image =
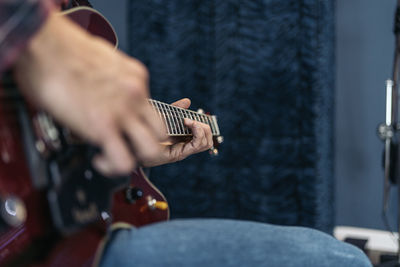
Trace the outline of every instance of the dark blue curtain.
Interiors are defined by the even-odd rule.
[[[218,116],[221,131],[225,138],[218,157],[214,158],[205,153],[193,156],[182,162],[152,169],[151,179],[164,192],[170,203],[172,217],[217,217],[246,219],[286,225],[300,225],[312,227],[329,232],[333,225],[333,201],[332,146],[334,67],[334,0],[328,0],[143,0],[130,0],[129,5],[129,52],[147,65],[151,74],[151,87],[152,97],[163,102],[172,102],[183,97],[191,97],[193,108],[202,108]]]

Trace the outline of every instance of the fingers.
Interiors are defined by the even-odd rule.
[[[159,156],[160,152],[160,144],[159,146],[160,139],[157,138],[152,130],[145,124],[136,118],[127,118],[124,124],[124,132],[129,140],[132,149],[134,154],[139,162],[145,162],[153,160]]]
[[[114,119],[117,125],[119,135],[118,140],[112,144],[116,147],[107,149],[111,142],[107,141],[102,145],[103,151],[103,155],[97,156],[93,162],[96,168],[105,175],[120,174],[128,174],[135,167],[143,162],[149,161],[153,161],[159,156],[160,150],[159,143],[167,139],[165,126],[157,114],[148,101],[148,73],[146,68],[138,61],[130,59],[129,64],[130,69],[129,78],[125,79],[123,84],[119,87],[118,96],[113,98],[114,101],[120,98],[119,104]],[[115,159],[119,157],[121,161],[116,163]],[[113,139],[118,139],[115,135]]]
[[[147,99],[146,101],[143,105],[138,112],[139,114],[139,118],[147,125],[148,125],[150,131],[158,138],[159,142],[163,142],[163,141],[167,140],[168,137],[166,133],[167,133],[166,127],[159,116],[158,116],[156,112],[148,102]]]
[[[145,124],[147,124],[151,132],[156,135],[156,137],[162,141],[167,140],[166,130],[165,126],[161,119],[157,114],[154,108],[150,105],[148,101],[149,95],[148,84],[149,78],[149,74],[147,68],[139,61],[133,58],[126,56],[129,68],[127,72],[130,78],[129,90],[131,91],[132,103],[130,103],[131,109]],[[123,116],[125,114],[120,114]]]
[[[191,130],[193,135],[193,139],[183,147],[182,153],[184,158],[192,154],[204,151],[211,148],[213,144],[212,136],[210,127],[208,125],[195,121],[185,118],[184,122],[187,127]]]
[[[142,63],[116,50],[104,40],[100,38],[93,38],[73,23],[59,16],[51,16],[41,32],[37,34],[16,64],[17,77],[22,80],[26,80],[23,92],[37,105],[51,114],[56,120],[76,134],[101,148],[103,154],[96,156],[93,160],[93,164],[98,170],[106,175],[129,173],[143,158],[157,157],[154,146],[161,140],[165,139],[165,130],[163,125],[148,103],[149,91],[148,85],[149,79],[149,72]],[[47,42],[50,35],[53,42]]]
[[[138,165],[143,162],[151,162],[156,161],[160,154],[160,149],[159,140],[148,126],[142,122],[139,118],[132,116],[123,123],[121,131],[117,132],[108,133],[106,139],[101,143],[102,154],[94,157],[93,164],[95,168],[106,176],[119,175],[125,175],[130,173]],[[123,135],[119,133],[125,133]]]
[[[138,100],[132,106],[125,108],[120,108],[115,118],[109,120],[107,124],[103,116],[103,124],[98,128],[106,132],[100,135],[100,140],[99,144],[102,149],[103,153],[93,159],[94,166],[102,173],[107,176],[129,174],[138,164],[148,161],[153,161],[159,156],[160,150],[159,142],[165,139],[165,130],[158,117],[145,100],[142,104]],[[103,125],[109,125],[108,129]]]
[[[185,98],[181,99],[171,104],[173,106],[174,106],[186,109],[190,107],[191,103],[191,100],[188,98]]]
[[[122,137],[116,132],[110,131],[107,138],[106,138],[101,146],[103,151],[101,155],[95,156],[93,160],[93,164],[96,169],[105,175],[117,175],[128,174],[133,170],[136,165],[136,161],[129,151],[125,142]]]
[[[191,142],[192,146],[199,150],[203,151],[208,149],[212,147],[212,136],[210,127],[208,125],[195,121],[186,118],[185,121],[186,126],[187,126],[192,130],[193,138]]]
[[[107,125],[115,132],[108,138],[104,138],[103,134],[100,134],[101,139],[98,143],[102,149],[103,154],[98,156],[93,159],[94,166],[102,173],[107,176],[129,174],[139,164],[144,161],[153,160],[158,157],[159,149],[159,142],[163,141],[167,138],[165,127],[161,120],[149,103],[143,91],[147,92],[148,90],[144,83],[132,76],[119,86],[118,94],[105,101],[106,108],[104,109],[111,111],[108,125],[103,115],[103,120],[97,122],[101,126],[97,127],[99,131],[103,130],[107,131]]]

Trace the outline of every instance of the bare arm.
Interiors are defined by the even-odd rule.
[[[189,155],[203,151],[212,145],[211,132],[207,125],[191,121],[184,122],[195,134],[191,143],[178,143],[171,146],[161,146],[160,142],[166,140],[165,127],[147,102],[149,96],[148,81],[148,72],[144,65],[138,61],[116,50],[106,42],[85,32],[65,18],[57,14],[53,13],[39,32],[32,40],[25,51],[20,55],[15,65],[16,78],[23,94],[38,106],[44,109],[54,116],[59,122],[68,127],[88,141],[101,147],[102,154],[93,159],[94,166],[106,175],[129,173],[139,162],[146,166],[154,166],[183,159]],[[189,107],[190,102],[187,98],[175,103],[175,105],[185,108]]]
[[[49,16],[48,20],[18,59],[15,66],[16,79],[24,95],[51,114],[59,121],[70,128],[84,138],[102,148],[103,153],[94,159],[95,166],[105,174],[114,174],[127,173],[135,167],[138,161],[144,161],[158,156],[160,152],[158,143],[165,139],[165,130],[162,124],[147,102],[148,94],[148,73],[146,69],[140,62],[123,54],[101,39],[89,35],[67,19],[54,13]],[[127,146],[125,135],[132,146],[132,152]]]

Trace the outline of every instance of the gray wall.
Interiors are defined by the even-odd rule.
[[[336,160],[335,165],[336,189],[336,218],[337,224],[383,229],[381,214],[383,179],[383,172],[381,168],[381,161],[383,145],[376,135],[376,128],[379,122],[383,122],[385,114],[385,98],[384,83],[391,75],[393,57],[394,39],[392,34],[395,0],[337,0],[337,39],[336,104],[335,147]],[[391,208],[391,217],[395,217],[395,209]],[[390,203],[395,204],[395,194]],[[392,223],[396,222],[392,219]]]
[[[337,22],[336,26],[337,36],[336,104],[335,149],[336,160],[335,165],[336,189],[336,218],[337,224],[384,229],[381,217],[383,174],[380,164],[381,160],[382,144],[376,134],[376,127],[384,118],[384,82],[391,74],[394,38],[392,32],[395,0],[337,0]],[[120,48],[125,50],[127,46],[126,29],[126,16],[125,12],[126,0],[111,1],[101,0],[92,0],[93,5],[107,17],[115,27],[120,39]],[[392,223],[394,224],[395,210],[394,206],[391,210]],[[390,202],[395,205],[395,194]]]
[[[127,47],[127,42],[126,25],[127,17],[126,10],[127,0],[118,0],[114,1],[106,0],[89,0],[96,10],[100,11],[111,23],[116,31],[119,41],[119,48],[125,52]]]

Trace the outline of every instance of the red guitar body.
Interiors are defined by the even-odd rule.
[[[113,222],[126,222],[135,226],[140,226],[155,222],[167,220],[169,217],[169,213],[164,196],[153,186],[145,176],[141,169],[136,170],[128,181],[113,192],[111,204],[108,212],[102,212],[97,221],[81,228],[70,231],[66,234],[55,228],[49,202],[48,187],[39,187],[33,182],[32,170],[29,166],[23,141],[23,130],[20,120],[12,105],[12,101],[0,105],[0,205],[4,205],[6,199],[10,196],[16,197],[21,200],[26,210],[26,218],[23,223],[15,227],[9,225],[0,218],[0,266],[8,264],[15,266],[25,265],[38,266],[90,266],[93,262],[99,244],[104,237],[108,226]],[[66,14],[91,33],[101,36],[115,44],[117,39],[113,30],[100,14],[89,8],[74,9],[69,10]],[[41,148],[41,152],[52,149],[34,124],[38,112],[29,112],[28,116],[35,130],[34,139],[45,145],[45,149]],[[140,191],[139,197],[132,199],[129,194],[131,190]],[[164,204],[163,208],[151,205],[150,201]],[[0,87],[0,91],[4,93],[5,89]]]

